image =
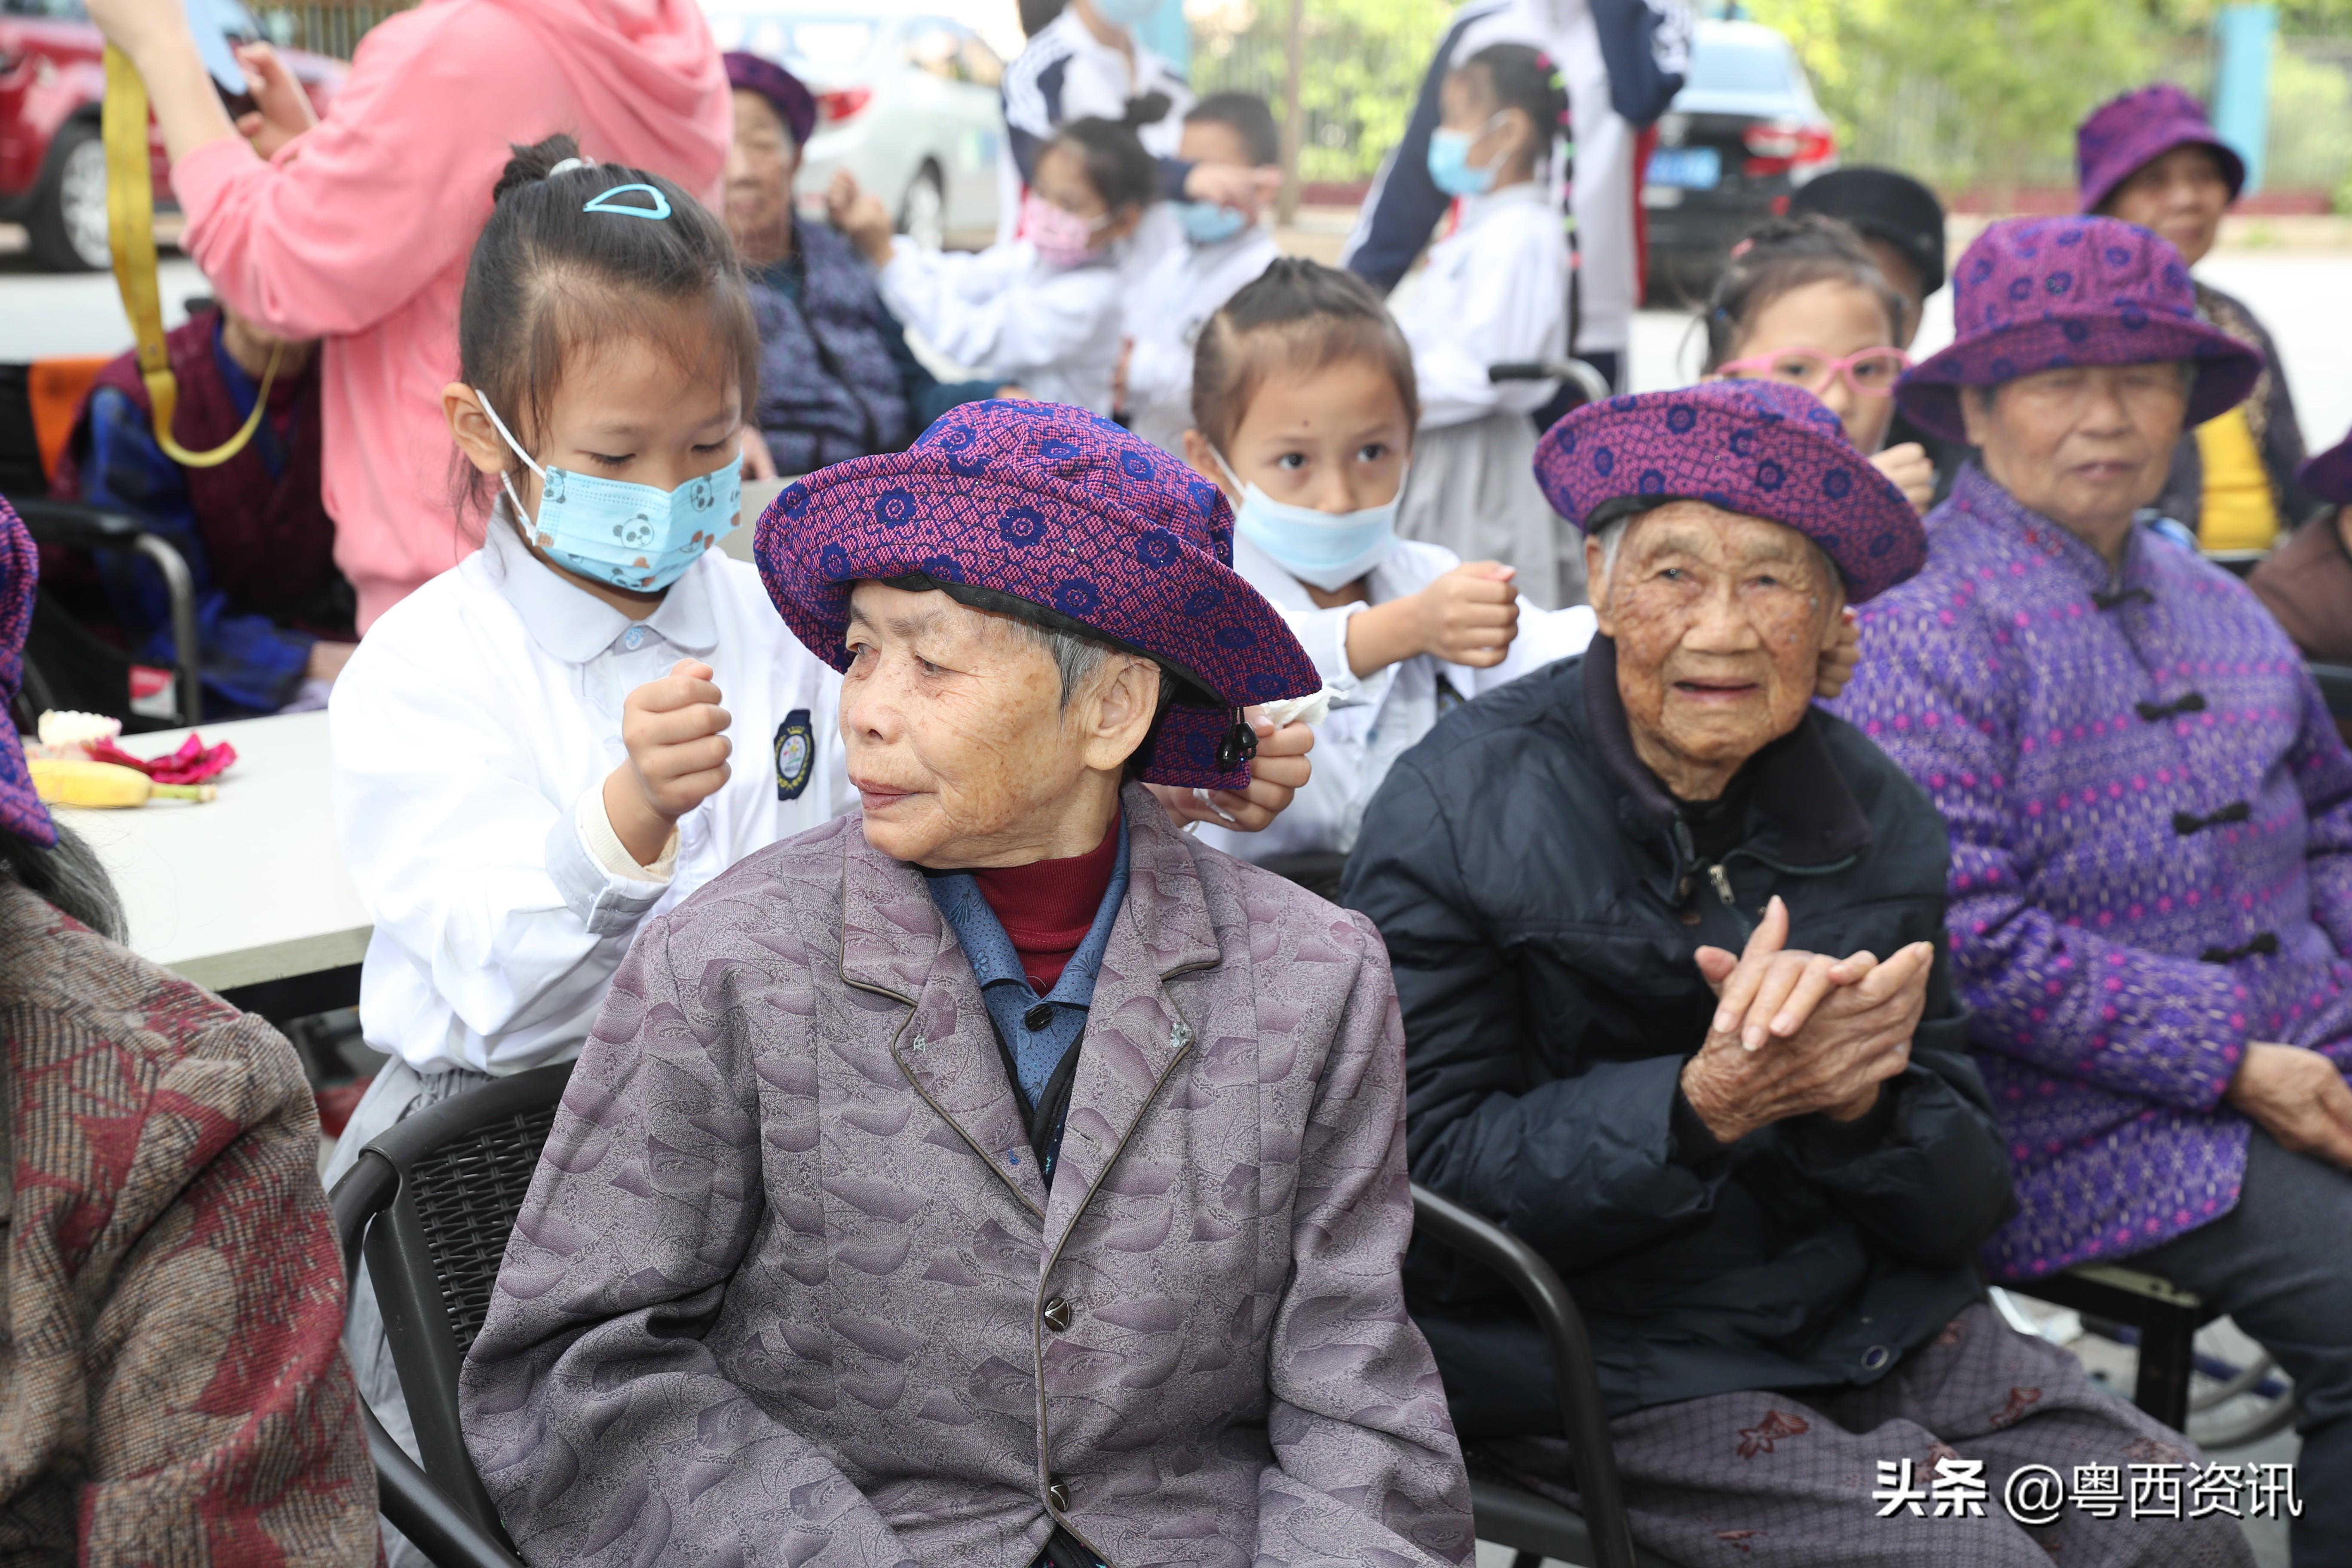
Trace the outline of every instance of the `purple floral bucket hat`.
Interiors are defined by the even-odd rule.
[[[1219,489],[1163,451],[1083,409],[1040,402],[984,400],[945,413],[908,450],[854,459],[821,470],[779,493],[756,527],[755,558],[772,600],[803,644],[844,671],[850,593],[856,581],[919,578],[963,602],[1065,627],[1154,659],[1179,677],[1180,695],[1139,753],[1144,780],[1175,785],[1244,788],[1255,739],[1235,709],[1318,692],[1323,683],[1283,616],[1232,569],[1233,515]]]
[[[2214,152],[2233,202],[2244,186],[2245,166],[2241,155],[2222,142],[2210,122],[2200,101],[2174,84],[2159,83],[2119,95],[2094,110],[2078,127],[2076,153],[2081,211],[2094,214],[2136,171],[2177,148],[2187,145],[2203,146]]]
[[[1904,495],[1850,443],[1835,413],[1801,388],[1772,382],[1726,380],[1677,390],[1619,396],[1572,410],[1540,438],[1535,462],[1536,478],[1556,511],[1579,525],[1606,500],[1654,497],[1696,500],[1794,529],[1817,543],[1841,571],[1852,603],[1860,604],[1916,574],[1925,562],[1927,546],[1921,520]]]
[[[37,549],[23,521],[4,497],[0,498],[0,709],[12,710],[24,679],[24,649],[33,613],[38,571]],[[46,847],[56,845],[56,825],[32,784],[22,741],[11,721],[0,713],[0,826],[24,839]]]
[[[2063,367],[2188,361],[2198,366],[2186,422],[2192,427],[2237,405],[2251,393],[2263,368],[2260,353],[2200,319],[2187,266],[2172,245],[2147,230],[2110,217],[2012,218],[1991,225],[1969,247],[1954,271],[1955,342],[1906,373],[1895,393],[1902,410],[1919,426],[1948,440],[1967,441],[1958,389],[1990,385]]]
[[[2295,477],[2297,484],[2315,497],[2337,505],[2352,503],[2352,433],[2328,449],[2307,459],[2298,467]]]

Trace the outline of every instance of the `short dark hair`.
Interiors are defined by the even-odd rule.
[[[1454,68],[1456,74],[1472,73],[1482,79],[1497,110],[1517,109],[1528,116],[1536,132],[1535,155],[1539,163],[1547,160],[1554,139],[1570,134],[1570,106],[1562,76],[1549,56],[1526,45],[1503,43],[1487,46]]]
[[[1192,405],[1194,426],[1221,452],[1226,447],[1259,386],[1276,367],[1314,371],[1344,358],[1365,358],[1385,369],[1397,387],[1409,424],[1418,424],[1419,404],[1412,350],[1378,292],[1358,276],[1301,258],[1276,258],[1258,279],[1242,288],[1202,328],[1196,342]]]
[[[1853,226],[1835,219],[1811,214],[1769,219],[1750,232],[1717,278],[1704,317],[1706,337],[1706,370],[1710,373],[1735,357],[1743,335],[1758,315],[1774,301],[1797,289],[1820,281],[1843,281],[1873,293],[1886,310],[1890,342],[1899,342],[1908,310],[1908,302],[1891,287]]]
[[[1066,150],[1078,159],[1085,177],[1108,211],[1115,213],[1123,206],[1147,206],[1157,197],[1160,174],[1158,163],[1143,148],[1131,123],[1087,117],[1064,124],[1047,144],[1045,151]],[[1165,114],[1168,100],[1163,94],[1152,94],[1129,104],[1130,121],[1156,98],[1160,114]],[[1153,114],[1140,122],[1149,123],[1160,116]]]
[[[552,173],[560,163],[581,155],[572,137],[557,134],[528,147],[516,146],[494,190],[494,209],[471,254],[462,295],[457,332],[461,379],[490,398],[501,420],[526,447],[543,426],[566,364],[585,348],[619,337],[640,337],[688,362],[717,348],[740,383],[747,421],[756,406],[760,344],[743,278],[726,229],[696,198],[661,175],[621,164],[593,163]],[[583,209],[599,195],[630,184],[651,187],[670,208],[665,219],[628,218]],[[688,342],[663,314],[682,306],[698,306],[708,333]],[[460,465],[464,497],[477,504],[488,493],[488,482],[468,465]],[[616,204],[654,205],[642,190],[615,197]]]
[[[120,897],[103,866],[88,842],[61,822],[56,824],[57,841],[53,847],[44,847],[10,830],[0,829],[0,877],[13,880],[103,937],[119,942],[126,940],[126,923]]]
[[[1214,93],[1199,100],[1183,117],[1186,123],[1215,123],[1231,129],[1240,137],[1250,162],[1260,166],[1275,164],[1281,159],[1279,131],[1266,100],[1255,94],[1234,91]]]

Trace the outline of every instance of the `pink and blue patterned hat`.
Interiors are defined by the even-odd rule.
[[[1964,386],[1987,386],[2063,367],[2185,361],[2198,365],[2186,421],[2192,427],[2235,406],[2251,393],[2263,368],[2260,353],[2200,319],[2188,268],[2174,247],[2148,230],[2108,217],[2009,218],[1988,226],[1965,251],[1954,272],[1955,342],[1906,373],[1895,393],[1901,408],[1919,426],[1948,440],[1967,441],[1958,390]]]
[[[2315,498],[2339,505],[2352,503],[2352,433],[2326,451],[2308,458],[2297,468],[2295,477],[2297,484]]]
[[[754,552],[770,596],[796,636],[817,656],[845,671],[849,593],[857,581],[919,578],[964,602],[1066,628],[1154,659],[1176,674],[1183,689],[1140,753],[1142,778],[1167,784],[1236,788],[1246,784],[1252,738],[1234,709],[1318,692],[1322,681],[1282,616],[1232,568],[1233,516],[1220,489],[1161,450],[1083,409],[1040,402],[1003,400],[963,404],[942,416],[908,449],[831,466],[783,489],[759,521]]]
[[[24,679],[24,649],[32,618],[38,572],[38,551],[23,521],[4,497],[0,499],[0,827],[41,847],[54,847],[58,836],[53,820],[32,784],[21,739],[9,717]]]
[[[1802,388],[1765,381],[1724,380],[1677,390],[1618,396],[1572,410],[1540,438],[1535,462],[1536,479],[1556,510],[1579,526],[1606,501],[1654,498],[1694,500],[1791,528],[1817,543],[1840,570],[1852,603],[1862,603],[1917,573],[1927,557],[1921,520],[1906,497],[1849,442],[1837,415]]]
[[[2199,100],[2171,83],[2158,83],[2119,95],[2095,110],[2077,129],[2077,156],[2081,211],[2094,214],[2124,182],[2141,168],[2179,146],[2201,145],[2214,152],[2233,202],[2244,184],[2245,167],[2242,157],[2219,138]]]

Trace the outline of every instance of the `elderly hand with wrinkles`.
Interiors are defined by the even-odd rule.
[[[1838,1121],[1857,1121],[1875,1106],[1880,1083],[1903,1072],[1923,1008],[1935,951],[1932,942],[1913,942],[1883,962],[1865,951],[1840,959],[1786,948],[1790,922],[1785,904],[1776,896],[1741,956],[1713,946],[1699,949],[1696,961],[1719,1001],[1706,1040],[1681,1074],[1685,1099],[1718,1141],[1727,1143],[1775,1121],[1818,1111]]]

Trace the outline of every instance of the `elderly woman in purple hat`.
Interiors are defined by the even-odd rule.
[[[1922,574],[1864,610],[1862,667],[1838,707],[1927,789],[1950,825],[1953,966],[2015,1171],[2020,1209],[1984,1251],[1995,1279],[2029,1281],[2084,1262],[2126,1259],[2197,1294],[2268,1347],[2294,1379],[2305,1430],[2305,1510],[2294,1528],[2298,1564],[2352,1562],[2352,764],[2296,649],[2243,584],[2134,520],[2160,485],[2179,431],[2236,405],[2261,373],[2254,351],[2200,318],[2179,255],[2148,230],[2095,217],[2014,220],[1988,228],[1957,268],[1957,342],[1908,374],[1897,395],[1917,423],[1968,439],[1981,454],[1927,521],[1930,557]]]
[[[761,350],[760,398],[754,420],[778,473],[796,475],[856,457],[899,449],[949,407],[1010,391],[995,381],[940,383],[917,360],[855,247],[830,225],[803,220],[794,209],[793,190],[803,149],[816,124],[817,106],[808,89],[783,66],[751,53],[733,51],[723,56],[733,99],[733,135],[725,172],[725,219],[745,267]]]
[[[2288,385],[2270,334],[2242,301],[2201,281],[2194,283],[2198,316],[2259,353],[2264,368],[2250,397],[2185,431],[2175,447],[2165,484],[2152,501],[2158,510],[2186,525],[2207,551],[2263,550],[2314,510],[2317,503],[2295,480],[2305,449]],[[2122,94],[2091,112],[2076,132],[2081,210],[2139,225],[2170,242],[2192,268],[2211,250],[2223,216],[2244,184],[2245,163],[2217,134],[2198,100],[2173,84],[2159,83]]]
[[[1397,763],[1370,808],[1342,893],[1386,938],[1405,1021],[1410,1160],[1418,1180],[1506,1224],[1561,1271],[1587,1317],[1637,1541],[1692,1568],[1769,1561],[1823,1565],[2242,1563],[2235,1527],[2070,1516],[2029,1531],[1998,1500],[2018,1468],[2185,1458],[2179,1436],[2094,1387],[2065,1351],[2008,1329],[1985,1303],[1975,1259],[2010,1206],[2009,1172],[1945,957],[1946,835],[1925,796],[1857,730],[1810,705],[1847,602],[1871,602],[1918,569],[1926,548],[1917,515],[1809,393],[1776,383],[1723,382],[1594,404],[1564,418],[1539,445],[1537,473],[1556,510],[1582,527],[1600,633],[1589,649],[1457,710]],[[1492,1279],[1433,1249],[1413,1254],[1409,1299],[1443,1369],[1460,1433],[1535,1484],[1565,1497],[1570,1479],[1539,1329]],[[1986,1510],[1937,1518],[1923,1500],[1961,1474],[1987,1483]]]
[[[572,1078],[460,1385],[472,1451],[522,1553],[533,1563],[771,1561],[798,1564],[1468,1563],[1468,1487],[1428,1348],[1404,1310],[1398,1263],[1412,1226],[1403,1156],[1402,1037],[1385,958],[1372,926],[1178,831],[1138,780],[1192,787],[1241,782],[1251,749],[1241,705],[1308,696],[1319,683],[1282,617],[1231,570],[1231,516],[1216,488],[1108,422],[1060,405],[997,402],[951,413],[906,453],[841,464],[786,490],[761,521],[757,551],[772,599],[802,640],[845,672],[841,729],[863,814],[754,854],[640,933]]]

